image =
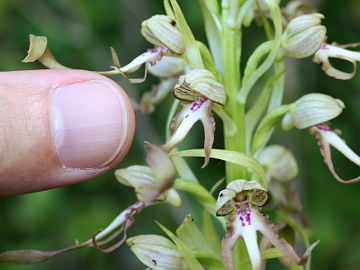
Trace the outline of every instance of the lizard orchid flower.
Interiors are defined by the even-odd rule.
[[[352,150],[346,144],[338,135],[340,132],[336,130],[331,130],[326,123],[340,115],[342,111],[345,107],[342,101],[327,95],[321,94],[307,94],[302,97],[292,104],[291,107],[290,112],[284,116],[282,123],[283,128],[287,130],[294,126],[299,129],[307,129],[312,134],[316,136],[319,141],[320,149],[326,163],[329,169],[335,178],[342,183],[354,183],[360,181],[360,176],[347,181],[342,179],[335,171],[331,156],[331,145],[338,150],[346,157],[356,165],[360,166],[360,157]]]
[[[360,52],[358,52],[346,49],[346,48],[351,47],[355,47],[359,46],[359,43],[353,43],[345,45],[335,44],[329,44],[323,43],[320,48],[314,55],[313,60],[315,63],[322,64],[322,68],[324,72],[328,75],[337,79],[346,80],[353,78],[356,72],[356,62],[360,61]],[[329,60],[331,58],[336,58],[348,61],[353,65],[353,72],[345,72],[338,69],[332,66]]]
[[[302,258],[298,256],[292,246],[282,238],[280,239],[275,231],[271,222],[269,222],[268,218],[260,213],[260,207],[264,205],[268,199],[267,191],[256,181],[249,181],[241,179],[230,182],[227,186],[226,189],[220,192],[216,206],[217,210],[216,215],[221,216],[229,216],[229,221],[227,224],[227,231],[221,243],[222,250],[221,254],[226,264],[227,270],[233,270],[232,251],[236,243],[241,236],[244,239],[248,252],[253,270],[258,270],[261,266],[261,257],[257,239],[257,231],[261,232],[265,238],[280,250],[292,261],[298,264],[304,264],[312,249],[316,246],[317,242],[311,245],[304,254]]]
[[[335,148],[340,152],[348,159],[355,164],[360,167],[360,158],[338,135],[341,131],[330,129],[327,124],[320,124],[309,128],[309,132],[317,137],[320,146],[320,150],[323,157],[324,157],[324,161],[333,175],[339,182],[347,184],[359,182],[360,180],[360,176],[349,180],[344,180],[336,173],[332,159],[331,152],[331,146]]]
[[[211,112],[214,103],[224,105],[226,101],[226,94],[223,86],[217,81],[215,77],[210,71],[203,69],[195,69],[181,76],[174,90],[174,96],[178,99],[193,102],[190,104],[182,104],[182,107],[180,111],[174,118],[172,122],[171,128],[173,132],[166,142],[162,147],[167,151],[170,151],[178,145],[186,136],[195,123],[200,120],[204,127],[205,140],[204,144],[205,156],[205,162],[203,168],[208,163],[214,138],[215,125],[215,121]]]

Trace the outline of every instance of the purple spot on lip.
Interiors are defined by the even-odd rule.
[[[243,206],[236,204],[236,212],[239,217],[240,222],[241,220],[242,227],[244,227],[248,225],[251,226],[251,209],[249,204],[247,203]],[[246,224],[245,222],[246,220]]]
[[[190,109],[193,112],[195,112],[202,107],[202,106],[207,100],[208,99],[204,97],[200,97],[195,101],[197,102],[194,102]]]
[[[321,130],[328,131],[332,131],[330,128],[325,125],[321,124],[315,126],[317,127],[317,128]]]
[[[153,49],[151,49],[150,52],[152,53],[156,53],[160,50],[157,48]]]
[[[184,117],[187,118],[189,117],[189,114],[188,114]]]
[[[243,227],[247,225],[245,224],[242,216],[240,216],[240,220],[242,224],[242,228]]]
[[[251,225],[250,213],[249,212],[246,216],[246,220],[248,223],[248,225]]]
[[[327,44],[322,44],[320,48],[320,49],[325,50],[329,50],[329,48]]]

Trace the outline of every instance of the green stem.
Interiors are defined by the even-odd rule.
[[[223,0],[222,5],[222,24],[221,41],[222,53],[223,73],[222,82],[226,90],[227,96],[227,101],[224,109],[236,125],[236,131],[234,135],[228,132],[230,127],[224,121],[224,146],[226,150],[236,151],[242,153],[246,153],[245,122],[245,106],[237,101],[237,95],[241,85],[240,65],[241,43],[241,32],[240,25],[235,25],[236,18],[230,19],[230,5],[229,1]],[[226,179],[227,183],[237,179],[247,179],[247,170],[237,165],[227,162],[226,163]],[[236,270],[245,269],[239,263],[247,256],[246,249],[242,241],[238,241],[233,251],[233,257],[234,269]]]
[[[241,84],[240,71],[240,49],[241,33],[239,28],[227,21],[226,15],[223,17],[222,40],[223,74],[222,81],[227,93],[227,102],[224,108],[225,112],[231,117],[236,126],[236,131],[233,135],[228,133],[229,128],[225,122],[224,124],[224,129],[225,149],[245,153],[245,113],[244,106],[238,103],[236,97]],[[228,183],[233,180],[246,177],[247,173],[246,169],[230,163],[226,163],[226,178]]]

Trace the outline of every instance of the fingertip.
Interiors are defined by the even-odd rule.
[[[0,179],[0,195],[10,195],[30,192],[62,186],[90,179],[111,169],[122,160],[130,148],[134,132],[135,122],[132,106],[126,94],[120,86],[111,80],[95,73],[81,70],[40,70],[38,71],[24,71],[0,73],[0,89],[5,90],[0,92],[10,94],[15,91],[20,98],[10,99],[14,103],[12,108],[16,108],[21,102],[22,112],[15,119],[11,133],[15,132],[20,140],[12,152],[16,154],[8,164],[7,168],[2,169]],[[37,127],[36,131],[29,134],[28,129],[24,129],[24,121],[18,118],[26,119],[25,125],[29,127]],[[6,112],[0,112],[0,117],[15,113],[11,110]],[[33,114],[34,106],[37,113]],[[11,80],[16,76],[17,80]]]

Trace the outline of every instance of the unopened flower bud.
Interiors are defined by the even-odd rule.
[[[134,187],[137,195],[138,199],[148,205],[158,201],[165,201],[168,195],[168,191],[172,186],[176,176],[175,169],[171,161],[165,152],[158,147],[147,142],[146,147],[148,153],[146,160],[149,166],[142,166],[136,165],[123,169],[116,170],[115,175],[118,181],[124,185]],[[170,202],[176,202],[180,200],[173,200],[177,196],[172,193]]]
[[[182,33],[180,31],[177,27],[177,22],[173,19],[168,16],[164,15],[156,15],[142,22],[141,28],[141,32],[145,39],[151,43],[158,47],[166,47],[173,52],[180,55],[184,53],[185,49],[185,45]]]
[[[282,40],[282,46],[285,50],[288,55],[295,58],[304,58],[309,56],[315,53],[319,49],[321,45],[324,41],[326,32],[326,28],[320,25],[321,21],[324,17],[321,13],[317,13],[299,16],[290,21],[283,35]]]
[[[148,69],[151,74],[160,78],[167,78],[179,75],[184,72],[185,67],[185,63],[181,58],[170,56],[163,56],[161,60],[157,61],[155,65],[151,66],[148,67]]]
[[[315,93],[305,95],[292,104],[291,112],[286,115],[283,119],[282,124],[283,129],[288,130],[294,126],[299,129],[304,129],[323,123],[327,122],[337,117],[342,111],[345,107],[344,103],[340,99],[336,99],[328,95]]]
[[[184,75],[180,76],[179,80],[175,87],[174,92],[175,97],[181,100],[190,101],[194,101],[203,96],[212,101],[221,105],[224,105],[226,101],[226,95],[225,90],[222,84],[218,82],[213,74],[209,71],[205,69],[194,69]]]
[[[138,235],[138,236],[130,238],[126,242],[130,247],[131,250],[141,262],[152,269],[157,270],[167,269],[168,270],[179,270],[183,269],[183,258],[181,254],[173,243],[165,237],[157,235]]]
[[[295,159],[292,153],[284,147],[280,145],[273,145],[266,147],[260,155],[258,161],[263,165],[264,165],[268,172],[270,178],[275,179],[281,181],[287,181],[293,179],[298,173],[298,167]]]

